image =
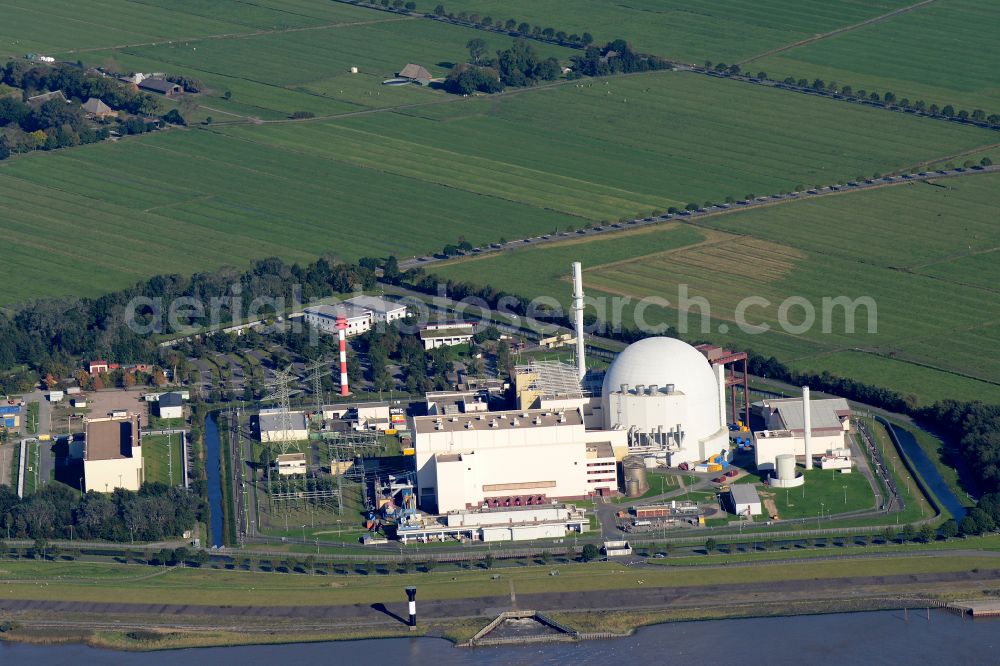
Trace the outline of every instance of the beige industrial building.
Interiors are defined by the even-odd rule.
[[[118,488],[135,491],[139,490],[144,478],[139,417],[136,413],[122,417],[111,417],[87,419],[85,423],[85,435],[82,451],[85,487],[87,491],[111,492]]]
[[[419,521],[401,525],[397,530],[397,535],[403,543],[414,541],[422,542],[449,539],[463,539],[488,542],[564,537],[568,531],[582,533],[589,529],[589,519],[584,511],[571,504],[552,503],[545,505],[536,505],[502,508],[486,508],[450,513],[435,521],[427,522]]]
[[[485,504],[492,506],[513,506],[544,503],[554,498],[584,498],[593,494],[610,492],[617,487],[614,450],[605,433],[587,433],[580,410],[529,410],[509,412],[483,412],[445,416],[414,417],[414,442],[419,504],[424,508],[442,513],[460,511]]]
[[[280,454],[276,456],[273,465],[280,476],[293,475],[303,475],[307,472],[306,453],[294,453]]]
[[[751,410],[764,421],[765,429],[754,433],[755,461],[759,470],[775,470],[776,458],[782,454],[790,454],[805,459],[807,455],[806,448],[806,425],[804,402],[809,404],[811,434],[807,468],[811,468],[811,459],[816,456],[829,456],[842,459],[851,457],[848,437],[851,427],[851,411],[848,402],[841,398],[814,400],[795,398],[770,399],[754,403]]]

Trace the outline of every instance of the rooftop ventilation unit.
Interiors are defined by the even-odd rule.
[[[471,421],[467,421],[464,426],[467,429],[472,429],[474,424],[473,425],[473,421],[469,420]]]
[[[495,428],[499,426],[497,419],[492,419],[488,427]]]
[[[655,395],[659,393],[659,386],[655,384],[649,386],[649,394],[651,395]]]
[[[514,428],[515,427],[519,426],[520,423],[518,418],[515,417],[511,422],[511,424]]]

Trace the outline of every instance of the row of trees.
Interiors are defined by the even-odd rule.
[[[189,298],[203,305],[201,309],[185,308],[175,323],[182,327],[207,325],[214,322],[211,305],[215,304],[219,321],[245,320],[251,304],[261,305],[256,315],[270,317],[281,304],[292,306],[298,298],[303,301],[373,287],[376,276],[371,269],[322,258],[307,265],[287,264],[275,257],[256,262],[248,271],[226,268],[190,275],[158,275],[127,288],[95,298],[69,298],[45,299],[19,306],[12,315],[0,314],[0,390],[11,394],[32,387],[39,377],[50,373],[57,377],[67,377],[75,372],[82,358],[105,358],[125,364],[163,361],[152,336],[130,323],[128,314],[135,309],[134,324],[147,326],[155,333],[169,333],[175,330],[165,313],[178,299]],[[304,340],[292,340],[300,349],[308,346]]]
[[[860,88],[856,89],[850,85],[841,85],[834,81],[827,82],[817,77],[811,81],[806,78],[797,78],[789,76],[780,82],[781,85],[810,90],[819,93],[839,96],[866,101],[888,107],[915,111],[938,117],[949,118],[988,124],[995,127],[1000,127],[1000,114],[990,114],[979,108],[970,112],[963,109],[957,109],[951,104],[939,105],[920,99],[913,101],[906,97],[899,98],[892,90],[881,93]],[[759,81],[772,81],[763,70],[755,74],[744,72],[738,64],[713,63],[707,60],[704,64],[704,70],[727,76],[740,76]]]
[[[920,415],[934,426],[952,445],[953,463],[964,462],[984,490],[994,492],[1000,490],[1000,405],[988,405],[981,402],[962,402],[947,400],[922,411]],[[997,520],[1000,525],[1000,513],[995,513]]]
[[[592,43],[594,38],[589,32],[578,33],[569,33],[552,27],[534,26],[528,23],[512,18],[503,21],[488,15],[483,15],[473,12],[461,11],[457,13],[448,12],[443,4],[437,4],[433,11],[433,15],[453,21],[496,31],[505,31],[515,36],[526,37],[572,46],[586,46]]]
[[[0,486],[0,531],[15,538],[103,540],[122,542],[131,541],[153,541],[180,536],[201,518],[204,506],[199,498],[178,487],[170,487],[161,483],[145,483],[138,492],[117,489],[111,494],[88,492],[84,496],[62,483],[45,484],[37,491],[22,500],[7,486]]]

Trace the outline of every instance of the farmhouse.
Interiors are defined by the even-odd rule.
[[[428,85],[433,77],[427,69],[419,65],[408,63],[401,71],[397,73],[398,77],[420,85]]]
[[[68,101],[61,90],[59,90],[50,92],[29,97],[26,101],[29,106],[33,108],[37,108],[49,101],[54,100],[58,100],[68,104]]]
[[[82,106],[83,109],[90,117],[101,118],[116,116],[116,112],[101,100],[93,97],[87,100]]]
[[[84,479],[87,491],[111,492],[117,488],[138,491],[143,481],[143,465],[139,419],[137,413],[120,417],[86,419],[83,447]]]
[[[157,78],[145,78],[137,84],[140,89],[164,95],[168,97],[183,94],[183,87],[179,85],[163,79]]]

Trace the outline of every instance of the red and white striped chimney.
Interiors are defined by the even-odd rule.
[[[349,396],[349,392],[347,366],[346,345],[346,337],[347,321],[344,315],[338,316],[336,326],[339,333],[340,379],[341,377],[341,396]]]

